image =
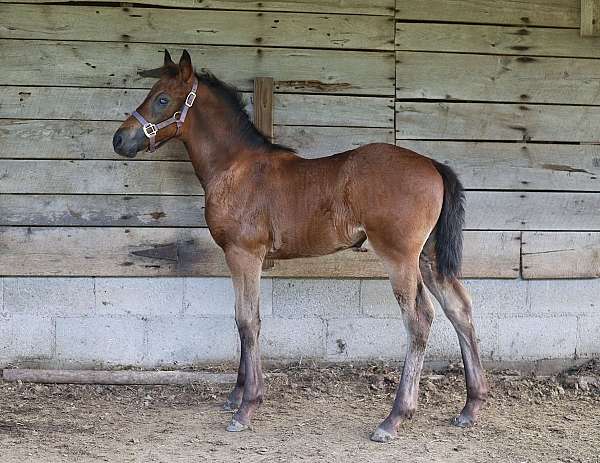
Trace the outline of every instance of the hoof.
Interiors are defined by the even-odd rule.
[[[235,419],[232,418],[231,423],[227,426],[226,430],[229,432],[240,432],[249,429],[249,425],[246,425],[241,423]]]
[[[462,414],[457,416],[452,419],[451,424],[457,427],[464,428],[466,428],[474,425],[475,421],[472,417],[467,416],[463,416]]]
[[[239,404],[236,403],[229,400],[227,400],[224,404],[222,408],[225,411],[235,411],[239,408]]]
[[[382,428],[378,427],[372,434],[370,438],[372,440],[371,441],[383,443],[387,443],[394,439],[396,435],[382,429]]]

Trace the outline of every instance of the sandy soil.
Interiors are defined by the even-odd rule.
[[[0,383],[0,458],[1,462],[288,462],[399,462],[600,462],[600,365],[594,364],[554,377],[523,376],[511,371],[488,373],[491,389],[490,401],[476,426],[465,430],[449,426],[449,420],[462,407],[465,391],[460,369],[454,367],[442,374],[427,374],[422,378],[420,406],[415,418],[403,425],[398,439],[387,445],[369,442],[368,436],[390,408],[399,374],[383,365],[362,368],[342,367],[323,368],[295,366],[268,372],[266,401],[255,420],[252,430],[237,434],[226,433],[225,428],[231,414],[219,410],[227,390],[226,386],[149,387],[46,385]]]

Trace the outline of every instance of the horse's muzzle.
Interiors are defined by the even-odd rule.
[[[115,133],[113,137],[113,148],[116,153],[122,156],[130,158],[134,158],[139,151],[145,149],[146,139],[143,133],[140,134],[141,130],[134,130],[126,128],[120,128]]]

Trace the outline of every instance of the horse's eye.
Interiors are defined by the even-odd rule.
[[[160,97],[159,99],[159,103],[162,105],[164,105],[168,104],[168,99],[165,97]]]

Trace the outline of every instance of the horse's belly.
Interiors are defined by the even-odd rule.
[[[305,233],[300,233],[296,230],[273,237],[273,241],[267,257],[274,259],[285,259],[322,256],[353,247],[359,247],[367,237],[361,227],[345,227],[334,227],[322,228],[319,230],[310,230]]]

